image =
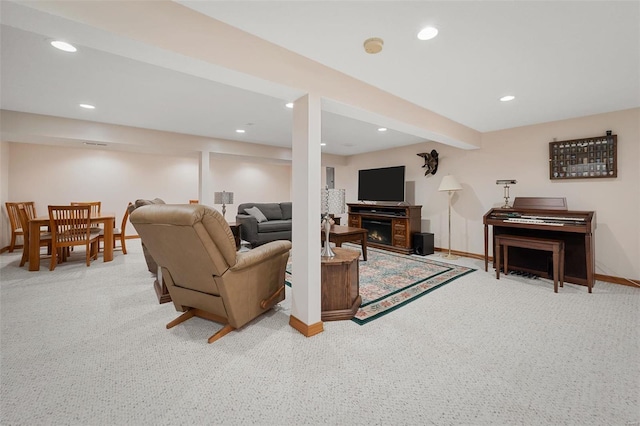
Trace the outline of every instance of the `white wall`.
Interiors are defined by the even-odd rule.
[[[103,212],[116,212],[116,224],[120,223],[128,202],[138,199],[160,198],[169,203],[188,203],[190,199],[198,199],[198,158],[187,156],[169,156],[89,149],[61,147],[20,143],[2,143],[6,149],[8,178],[4,180],[5,166],[2,170],[2,187],[8,179],[8,190],[2,197],[2,202],[35,200],[38,215],[46,215],[48,204],[67,204],[72,201],[101,200]],[[212,154],[210,164],[215,190],[233,191],[235,204],[254,201],[290,201],[291,166],[267,163],[250,163],[227,156],[222,157]],[[234,221],[236,204],[227,207],[226,220]],[[3,233],[0,246],[7,247],[10,233]],[[135,229],[129,224],[126,234],[135,235]],[[2,219],[3,225],[9,227],[5,212]],[[1,161],[4,167],[5,154],[4,149]],[[222,206],[212,206],[220,211]]]
[[[512,201],[515,196],[562,196],[567,198],[570,210],[596,210],[596,269],[599,274],[640,279],[640,110],[634,109],[483,134],[482,149],[467,151],[432,142],[345,158],[323,157],[323,165],[335,167],[336,188],[347,188],[347,202],[357,202],[357,171],[362,168],[407,165],[406,180],[415,181],[415,203],[422,205],[423,231],[435,233],[435,246],[447,248],[447,195],[437,191],[441,178],[449,173],[457,177],[464,189],[454,196],[452,218],[452,250],[483,254],[483,235],[482,216],[491,208],[502,204],[502,188],[494,183],[496,179],[517,179],[518,183],[511,188]],[[35,200],[40,214],[46,214],[46,205],[81,200],[102,200],[104,211],[115,211],[119,222],[128,200],[161,197],[171,203],[186,203],[198,195],[198,159],[194,156],[169,156],[18,143],[3,143],[0,153],[0,201]],[[234,191],[234,204],[227,207],[227,220],[233,221],[238,204],[244,202],[291,201],[291,166],[283,163],[252,160],[228,155],[212,154],[210,163],[214,190]],[[548,177],[548,144],[555,138],[563,140],[602,135],[609,129],[618,135],[618,178],[567,181],[551,181]],[[440,165],[436,176],[424,176],[423,159],[415,154],[436,149],[440,155]],[[0,246],[8,246],[8,233],[2,232]],[[6,227],[6,213],[1,217]],[[131,227],[126,233],[135,233]]]
[[[357,170],[365,168],[406,165],[406,180],[416,182],[415,202],[422,206],[423,232],[434,232],[436,246],[447,248],[447,195],[436,190],[445,174],[453,174],[463,186],[463,190],[454,195],[452,215],[452,249],[469,253],[484,254],[484,242],[482,216],[493,207],[499,207],[503,202],[503,188],[495,184],[496,179],[515,179],[519,182],[511,188],[511,201],[518,196],[566,197],[570,210],[596,211],[597,228],[595,233],[596,253],[596,273],[636,279],[640,278],[640,128],[640,109],[622,111],[483,134],[482,149],[466,151],[435,143],[427,143],[350,157],[346,166],[336,166],[336,188],[347,188],[347,201],[357,202]],[[607,129],[618,135],[618,178],[553,181],[549,180],[548,147],[553,138],[564,140],[603,135]],[[424,177],[423,160],[415,154],[436,149],[439,153],[439,168],[436,175]]]
[[[234,193],[234,204],[226,206],[226,220],[234,223],[238,205],[247,202],[276,202],[291,201],[291,165],[266,162],[257,162],[246,160],[241,158],[231,159],[227,156],[219,156],[213,153],[210,161],[214,191],[225,191]],[[221,211],[222,205],[216,205],[215,208]]]

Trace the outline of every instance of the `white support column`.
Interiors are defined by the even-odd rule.
[[[213,206],[214,197],[213,188],[210,166],[210,151],[200,151],[199,176],[199,188],[198,195],[199,203],[204,205]]]
[[[292,287],[292,304],[290,324],[308,337],[323,331],[321,319],[320,217],[321,153],[321,100],[318,95],[308,94],[295,101],[293,110],[292,149],[293,222],[292,227],[293,258],[292,271],[294,283]]]

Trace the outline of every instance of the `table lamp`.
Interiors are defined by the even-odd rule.
[[[514,179],[504,179],[502,180],[496,180],[496,184],[499,185],[503,185],[504,191],[504,196],[505,202],[502,208],[506,209],[510,208],[509,203],[509,189],[510,185],[516,184],[518,182]]]
[[[444,176],[438,189],[438,191],[447,191],[449,196],[448,211],[448,254],[441,256],[447,259],[456,259],[459,257],[451,254],[451,202],[453,194],[457,191],[462,190],[462,187],[453,175]]]
[[[223,217],[225,217],[226,211],[226,204],[233,204],[233,198],[234,194],[235,193],[231,192],[221,191],[223,192],[214,192],[214,204],[222,204],[222,209]]]
[[[341,214],[345,212],[345,189],[331,189],[325,188],[322,192],[322,198],[321,202],[322,212],[324,214],[323,223],[325,234],[325,239],[323,248],[321,254],[323,258],[331,258],[335,257],[335,253],[331,250],[329,238],[330,234],[331,220],[330,215]]]

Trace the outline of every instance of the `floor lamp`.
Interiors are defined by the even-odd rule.
[[[448,255],[442,255],[443,258],[450,259],[456,259],[459,257],[451,254],[451,202],[453,194],[457,191],[462,190],[461,186],[454,176],[448,175],[444,176],[438,189],[440,191],[447,191],[449,196],[448,209]]]

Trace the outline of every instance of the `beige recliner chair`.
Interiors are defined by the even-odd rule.
[[[194,316],[200,317],[224,324],[223,328],[207,339],[211,343],[237,328],[241,327],[271,308],[285,298],[284,283],[285,269],[291,246],[290,241],[274,241],[247,252],[237,253],[234,237],[226,221],[219,212],[203,205],[179,205],[157,204],[139,207],[131,213],[130,219],[146,247],[159,266],[176,309],[185,313],[168,324],[170,328]]]

